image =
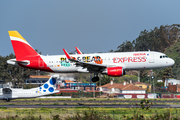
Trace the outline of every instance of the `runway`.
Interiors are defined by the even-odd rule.
[[[11,102],[1,101],[0,102],[0,103],[4,104],[5,102],[5,105],[0,105],[0,107],[15,108],[42,108],[40,107],[49,108],[64,108],[81,107],[102,107],[119,108],[138,108],[140,107],[139,104],[141,101],[142,100],[137,101],[123,100],[116,100],[110,101],[112,100],[100,101],[96,100],[84,101],[59,101],[55,100],[51,101],[37,101],[27,100],[22,101],[18,100],[19,101],[13,100],[9,101]],[[180,105],[175,105],[171,103],[180,103],[180,101],[175,100],[163,101],[159,101],[149,100],[150,105],[152,102],[151,108],[180,108]],[[31,105],[27,104],[29,103],[33,103]],[[159,104],[156,104],[157,103]]]
[[[107,107],[112,108],[140,108],[140,106],[134,105],[0,105],[1,109],[2,107],[11,108],[43,108],[41,107],[48,108],[67,108],[82,107],[99,107],[103,108],[101,107],[105,108],[103,107],[109,108]],[[180,108],[180,105],[153,105],[149,108]]]
[[[142,102],[140,100],[138,101],[130,101],[126,100],[128,101],[124,100],[120,100],[112,101],[106,101],[108,100],[104,101],[94,101],[96,100],[92,101],[55,101],[57,100],[51,101],[29,101],[31,100],[25,101],[15,101],[11,100],[11,101],[7,103],[29,103],[27,102],[34,103],[138,103]],[[162,101],[155,101],[149,100],[150,104],[151,102],[154,103],[180,103],[180,100],[176,101],[177,100]],[[0,103],[2,102],[6,102],[4,101],[0,101]]]

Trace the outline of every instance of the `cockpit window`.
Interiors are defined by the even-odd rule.
[[[159,57],[161,58],[168,58],[168,56],[164,55],[162,56]]]

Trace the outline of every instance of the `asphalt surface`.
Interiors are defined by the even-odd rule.
[[[104,107],[117,108],[140,108],[140,106],[134,105],[0,105],[0,107],[15,108],[43,108],[41,107],[48,108],[66,108],[81,107],[102,107],[100,108]],[[180,105],[153,105],[149,108],[180,108]]]
[[[115,101],[29,101],[31,100],[27,101],[15,101],[11,100],[11,101],[7,103],[29,103],[27,102],[34,103],[139,103],[142,101],[138,100],[140,101],[124,101],[126,100],[122,101],[121,100]],[[153,101],[149,100],[150,104],[151,102],[154,103],[180,103],[180,101],[171,100],[167,101]],[[2,100],[1,99],[0,103],[2,102],[6,102]]]
[[[29,101],[31,100],[25,101],[15,101],[11,100],[10,102],[2,101],[0,101],[0,103],[7,103],[7,105],[0,105],[0,107],[15,108],[39,108],[43,107],[48,108],[64,108],[81,107],[102,107],[119,108],[138,108],[142,106],[136,105],[136,103],[138,104],[140,103],[140,99],[139,101],[118,100],[114,101]],[[157,103],[163,103],[160,105],[151,105],[150,109],[151,108],[180,108],[180,105],[169,105],[171,104],[167,105],[168,104],[164,105],[164,103],[180,103],[180,101],[171,100],[167,101],[151,101],[151,100],[148,102]],[[67,104],[61,105],[15,105],[15,103],[67,103]],[[120,104],[122,105],[113,104],[114,103],[130,103],[134,104],[132,105],[124,104],[126,105]],[[102,105],[103,104],[97,105],[92,105],[92,103],[108,103],[110,104],[106,104]],[[68,102],[69,103],[79,103],[75,105],[68,105]],[[83,104],[86,103],[86,105]],[[88,104],[89,102],[89,106]],[[112,106],[111,104],[112,103]]]

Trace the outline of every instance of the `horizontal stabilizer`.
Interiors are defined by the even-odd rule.
[[[30,61],[26,60],[22,61],[18,61],[15,59],[14,59],[7,60],[7,63],[13,65],[17,65],[18,67],[18,64],[26,65],[30,64]]]

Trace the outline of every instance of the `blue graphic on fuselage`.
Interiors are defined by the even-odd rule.
[[[50,80],[49,80],[43,85],[39,87],[38,88],[36,92],[37,93],[39,93],[41,91],[45,93],[51,92],[51,93],[55,91],[54,85],[56,84],[56,79],[52,77]]]
[[[48,92],[54,92],[54,88],[52,87],[51,86],[48,90],[50,91]]]
[[[50,81],[50,84],[53,85],[56,83],[56,79],[54,78],[53,77]]]
[[[47,84],[48,83],[44,84],[44,88],[46,89],[50,86]]]
[[[68,67],[72,66],[71,65],[70,63],[65,62],[61,62],[61,66]]]

